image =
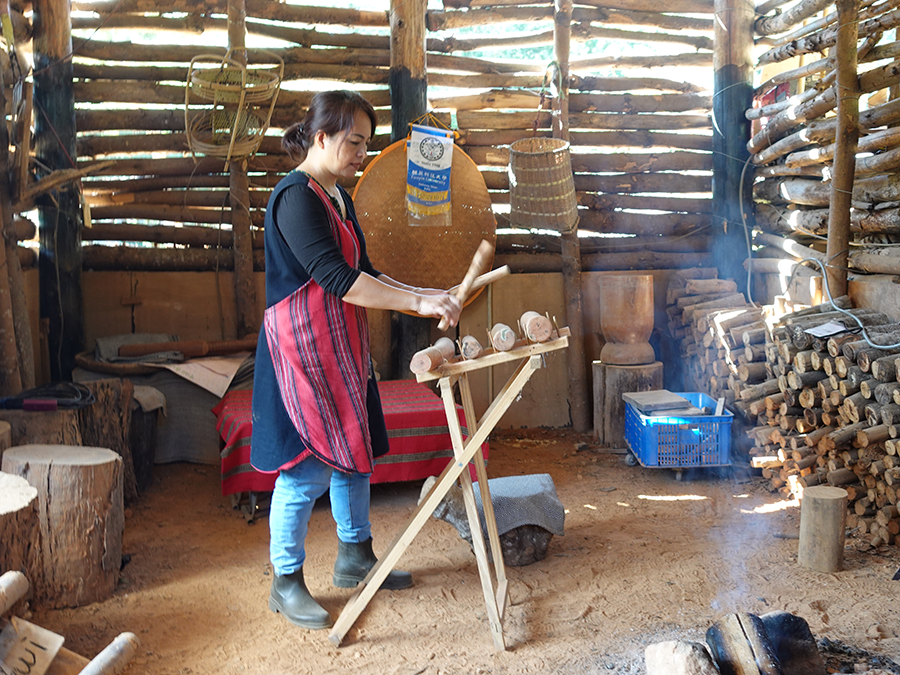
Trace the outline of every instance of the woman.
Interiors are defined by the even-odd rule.
[[[444,291],[408,287],[375,270],[367,258],[365,244],[349,195],[336,183],[341,178],[351,178],[359,171],[377,124],[373,107],[356,92],[333,91],[314,95],[304,121],[287,129],[281,145],[299,166],[277,185],[268,202],[265,224],[267,310],[257,349],[253,397],[252,465],[263,472],[278,472],[270,508],[270,557],[275,572],[268,606],[294,624],[311,630],[331,627],[330,615],[310,595],[303,578],[307,526],[316,499],[328,490],[339,541],[332,583],[339,587],[353,587],[362,581],[377,560],[373,552],[369,519],[369,479],[376,457],[388,451],[387,431],[372,371],[365,308],[407,311],[456,323],[462,306],[457,299]],[[408,572],[392,571],[381,587],[400,590],[413,584]]]

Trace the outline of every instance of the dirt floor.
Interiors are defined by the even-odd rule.
[[[496,433],[491,440],[489,476],[550,473],[567,512],[564,537],[553,537],[547,559],[529,566],[509,568],[511,604],[504,619],[508,651],[493,649],[474,554],[449,524],[431,518],[398,565],[415,575],[413,589],[378,592],[338,649],[327,640],[327,631],[312,632],[296,628],[266,608],[272,574],[267,555],[268,525],[265,517],[250,526],[221,493],[217,467],[179,464],[155,467],[152,485],[128,510],[123,551],[130,558],[112,599],[77,609],[35,612],[33,621],[65,636],[67,648],[92,657],[122,631],[134,631],[143,645],[127,671],[128,675],[355,673],[414,675],[561,673],[644,673],[643,649],[650,643],[673,639],[703,641],[705,630],[727,613],[785,610],[806,618],[833,672],[860,672],[880,666],[884,672],[900,673],[891,660],[900,661],[900,582],[891,580],[900,563],[897,547],[869,550],[858,540],[848,539],[844,571],[832,575],[816,573],[797,565],[797,539],[779,537],[798,533],[799,508],[766,491],[762,478],[697,472],[677,481],[674,472],[627,466],[622,456],[591,445],[589,436],[540,431]],[[312,591],[336,618],[352,591],[330,586],[337,541],[328,505],[319,502],[311,521],[306,577]],[[376,552],[381,552],[408,521],[419,496],[420,482],[372,486],[372,517]]]

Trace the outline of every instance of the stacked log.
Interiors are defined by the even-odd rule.
[[[869,343],[861,336],[857,322],[827,303],[784,315],[773,325],[762,348],[770,375],[750,396],[747,389],[740,400],[753,424],[745,433],[752,466],[761,470],[771,489],[788,498],[800,497],[804,488],[820,484],[838,486],[848,490],[848,528],[874,546],[896,543],[900,528],[897,509],[900,472],[900,382],[897,377],[900,348],[900,326],[881,313],[860,309],[850,309],[846,296],[835,301],[864,325]],[[835,320],[850,329],[827,337],[811,334],[809,330]],[[744,348],[755,349],[749,340]],[[869,342],[888,347],[875,348]]]
[[[768,392],[766,383],[769,378],[764,347],[768,333],[763,310],[750,305],[733,280],[717,278],[715,269],[696,268],[677,272],[671,275],[667,295],[667,311],[669,334],[679,342],[682,362],[686,366],[681,379],[685,391],[705,393],[716,400],[723,399],[728,408],[738,414],[738,423],[747,416],[746,392]],[[754,393],[752,398],[758,398],[763,393]]]
[[[815,0],[802,0],[788,12],[777,11],[756,20],[756,31],[771,47],[759,57],[758,67],[765,80],[756,87],[756,103],[745,115],[753,121],[753,135],[748,145],[757,180],[752,189],[756,202],[755,225],[764,234],[753,257],[766,260],[748,260],[747,267],[763,274],[774,274],[777,260],[780,274],[789,274],[799,260],[825,250],[821,238],[827,234],[829,210],[833,190],[831,178],[840,168],[834,166],[837,126],[833,113],[839,101],[834,50],[838,29],[838,11]],[[893,29],[900,24],[900,13],[893,4],[861,1],[856,55],[859,91],[859,136],[853,170],[848,165],[848,186],[852,182],[851,232],[854,239],[848,266],[863,273],[896,274],[900,271],[900,259],[893,249],[882,245],[896,242],[900,229],[900,212],[897,208],[897,170],[900,166],[900,102],[894,93],[900,48]],[[764,239],[773,235],[789,236],[796,246],[791,250],[776,239],[774,245]],[[827,56],[801,64],[797,57],[827,51]]]

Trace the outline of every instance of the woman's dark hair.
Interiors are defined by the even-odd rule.
[[[371,122],[373,135],[377,124],[377,119],[373,106],[357,92],[345,90],[318,92],[312,99],[304,120],[287,128],[283,135],[282,146],[293,161],[300,162],[305,158],[316,133],[321,131],[330,137],[352,128],[356,114],[361,111],[365,113]]]

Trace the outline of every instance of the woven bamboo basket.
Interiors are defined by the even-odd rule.
[[[187,135],[190,149],[193,153],[228,159],[253,155],[259,147],[267,126],[266,122],[261,116],[246,110],[239,111],[228,109],[217,108],[204,111],[194,116],[188,124]]]
[[[510,221],[514,226],[564,231],[574,226],[578,219],[575,189],[568,142],[561,139],[536,137],[517,140],[510,147],[509,177],[510,181]]]
[[[197,56],[191,61],[188,78],[189,85],[194,94],[200,98],[218,103],[232,103],[240,105],[246,103],[260,103],[270,100],[279,91],[284,69],[283,61],[278,55],[262,50],[247,50],[248,63],[246,66],[231,57],[231,50],[223,57],[206,54]],[[265,57],[266,64],[262,65],[250,63],[251,57]]]

